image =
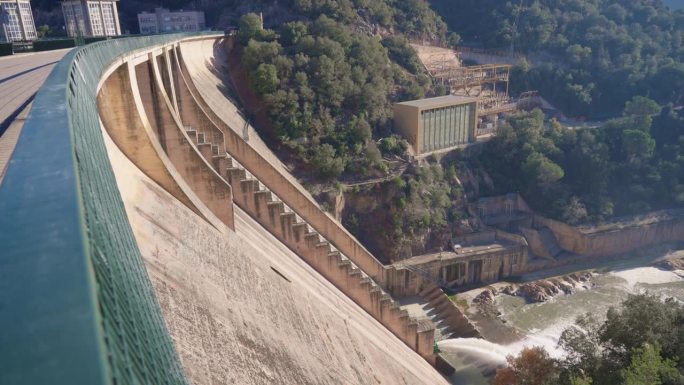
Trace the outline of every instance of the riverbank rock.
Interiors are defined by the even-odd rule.
[[[490,290],[488,289],[483,291],[472,300],[473,303],[485,305],[492,305],[494,302],[494,298],[496,294],[496,290]]]
[[[481,316],[492,318],[495,318],[501,315],[495,303],[495,298],[498,292],[495,288],[490,288],[484,290],[474,298],[472,300],[472,304],[476,306]]]
[[[512,285],[505,287],[501,292],[506,294],[520,296],[531,302],[544,302],[556,295],[561,294],[574,294],[580,289],[585,289],[590,286],[589,282],[592,276],[592,272],[582,272],[580,273],[574,273],[566,276],[524,283],[516,288]]]
[[[501,290],[501,292],[508,295],[515,296],[516,294],[517,287],[513,285],[508,285]]]
[[[653,266],[661,269],[669,271],[680,270],[684,270],[684,258],[680,258],[676,259],[667,259],[661,260],[653,264]]]
[[[518,295],[523,297],[532,302],[544,302],[551,298],[551,297],[559,292],[554,285],[547,281],[537,281],[535,282],[525,283],[518,288],[517,293]]]

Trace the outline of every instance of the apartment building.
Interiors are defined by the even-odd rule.
[[[84,0],[67,0],[62,2],[62,8],[65,20],[66,29],[68,36],[73,37],[79,36],[88,37],[117,36],[121,34],[116,2],[119,0],[104,0],[100,1]]]
[[[33,40],[37,38],[37,34],[35,25],[29,0],[0,0],[0,21],[2,28],[0,28],[0,40],[8,42]]]
[[[141,34],[151,34],[201,31],[205,29],[205,17],[204,12],[198,11],[185,11],[183,10],[173,11],[163,8],[156,8],[154,13],[145,12],[138,14],[138,20]]]

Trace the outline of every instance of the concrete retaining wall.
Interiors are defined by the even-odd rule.
[[[546,226],[552,231],[562,248],[573,253],[586,256],[601,257],[625,253],[648,245],[667,242],[684,241],[684,218],[674,218],[645,225],[627,227],[609,231],[590,233],[583,233],[578,229],[560,222],[539,216],[534,216],[535,226]]]

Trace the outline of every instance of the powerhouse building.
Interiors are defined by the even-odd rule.
[[[75,37],[79,36],[88,37],[97,37],[116,36],[121,35],[121,31],[119,21],[116,2],[119,0],[100,0],[96,1],[86,0],[67,0],[62,2],[62,8],[65,20],[66,31],[69,37]]]
[[[475,140],[475,132],[477,117],[477,98],[449,95],[437,97],[422,99],[394,104],[394,128],[408,140],[416,156],[467,144]]]
[[[141,34],[155,34],[164,33],[187,32],[195,32],[205,30],[205,17],[204,12],[198,11],[187,11],[181,10],[177,11],[173,11],[163,8],[156,8],[154,13],[143,12],[137,15]]]
[[[29,0],[0,0],[0,21],[1,25],[0,32],[0,41],[4,41],[8,42],[33,40],[37,38],[36,30]]]

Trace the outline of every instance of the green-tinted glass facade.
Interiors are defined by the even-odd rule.
[[[475,118],[476,109],[474,103],[468,103],[440,108],[425,110],[421,111],[422,135],[422,141],[421,152],[428,152],[467,143],[472,139],[476,116]]]

